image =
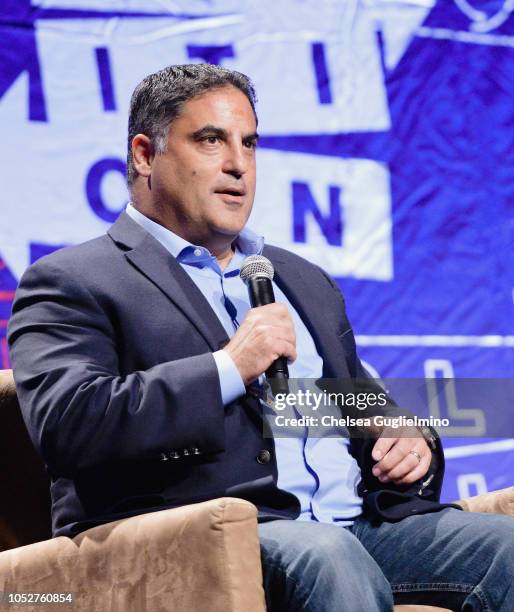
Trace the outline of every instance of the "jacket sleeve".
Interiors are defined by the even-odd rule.
[[[435,429],[431,427],[426,427],[419,430],[427,442],[432,452],[432,458],[427,473],[419,480],[409,485],[397,485],[393,483],[382,483],[372,474],[371,470],[374,464],[371,454],[374,444],[375,432],[370,436],[361,431],[353,430],[351,434],[362,438],[358,447],[358,460],[362,470],[361,495],[373,491],[385,498],[392,507],[399,503],[400,497],[402,502],[414,497],[437,503],[440,497],[445,465],[444,454],[440,438]],[[352,379],[354,391],[360,391],[376,393],[384,392],[383,388],[372,377],[362,364],[358,356],[353,331],[347,317],[344,298],[336,283],[320,268],[322,273],[340,301],[343,332],[340,336],[346,358],[347,365]],[[387,393],[387,402],[385,406],[368,411],[366,416],[372,416],[376,414],[387,416],[402,416],[411,417],[415,414],[404,408],[400,408]],[[335,391],[341,385],[346,386],[346,381],[333,381],[327,384],[333,385]],[[397,508],[392,513],[390,521],[397,510],[403,516],[402,512]],[[354,411],[352,416],[365,416]],[[378,505],[379,496],[373,498]],[[386,496],[386,492],[391,495]]]
[[[158,458],[161,453],[193,447],[204,453],[221,452],[224,447],[224,414],[217,368],[211,352],[160,364],[143,371],[135,371],[125,376],[120,375],[114,324],[95,296],[95,287],[87,287],[64,266],[50,257],[41,259],[25,272],[18,288],[8,329],[8,341],[20,406],[33,443],[53,473],[71,477],[79,470],[103,463]]]

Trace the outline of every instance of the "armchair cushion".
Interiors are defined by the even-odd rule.
[[[129,518],[92,528],[72,539],[61,537],[0,553],[0,591],[35,592],[56,592],[56,584],[60,592],[74,592],[74,605],[69,608],[76,612],[93,610],[138,612],[164,610],[230,612],[245,610],[265,612],[265,605],[258,535],[256,527],[256,508],[248,502],[233,498],[223,498],[206,502]],[[28,606],[23,606],[26,610],[38,609]]]
[[[499,490],[486,493],[476,496],[467,498],[454,502],[462,507],[465,511],[476,512],[494,513],[514,516],[514,486]]]

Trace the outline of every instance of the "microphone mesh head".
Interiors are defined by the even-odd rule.
[[[261,255],[251,255],[246,257],[241,266],[240,275],[241,278],[246,285],[251,278],[262,277],[268,278],[272,281],[274,274],[274,269],[272,264],[269,259]]]

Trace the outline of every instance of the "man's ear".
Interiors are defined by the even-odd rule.
[[[143,134],[138,134],[132,139],[131,148],[134,167],[140,176],[149,177],[151,174],[151,168],[153,160],[155,156],[155,152],[149,137]]]

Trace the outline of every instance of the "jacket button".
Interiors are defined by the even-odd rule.
[[[271,454],[270,451],[269,451],[265,449],[259,451],[256,457],[257,462],[260,464],[268,464],[271,458]]]

